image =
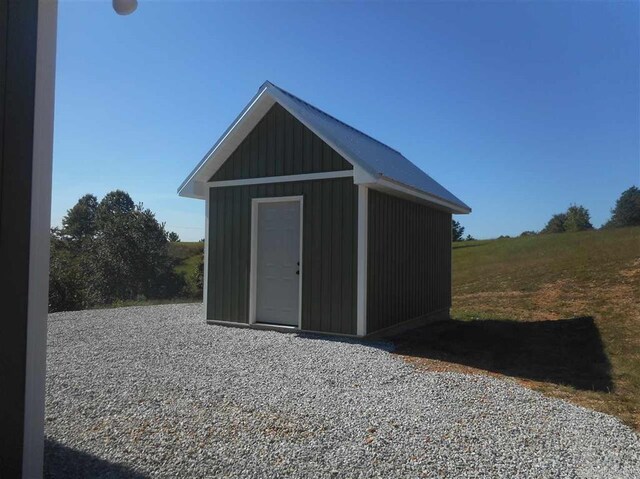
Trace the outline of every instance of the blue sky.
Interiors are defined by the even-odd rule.
[[[472,215],[456,216],[474,237],[485,238],[542,228],[549,217],[575,202],[589,208],[595,226],[603,224],[621,191],[640,182],[640,72],[639,3],[597,2],[268,3],[168,2],[141,0],[137,11],[126,18],[115,15],[109,2],[74,2],[61,0],[59,11],[52,224],[58,224],[65,213],[85,192],[102,196],[112,189],[123,188],[187,241],[204,237],[204,202],[177,197],[176,188],[267,79],[395,148],[472,207]]]

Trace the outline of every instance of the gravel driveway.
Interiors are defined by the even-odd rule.
[[[45,470],[49,477],[399,477],[540,477],[640,478],[640,437],[612,417],[543,396],[506,380],[449,373],[419,373],[385,350],[386,345],[205,325],[199,304],[127,308],[52,314],[49,319]]]

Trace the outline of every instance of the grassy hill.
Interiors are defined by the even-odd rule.
[[[201,292],[195,284],[195,275],[203,253],[204,242],[175,242],[169,244],[169,254],[176,262],[175,271],[184,277],[193,298],[201,298]]]
[[[178,261],[176,268],[176,271],[182,273],[187,274],[191,272],[194,267],[196,267],[200,260],[200,256],[203,252],[204,244],[203,242],[176,242],[172,243],[169,243],[169,255]]]
[[[551,396],[559,397],[617,416],[626,423],[640,431],[640,228],[622,229],[455,243],[453,251],[453,322],[428,327],[401,343],[399,352],[421,368],[489,373],[514,377],[524,384]]]

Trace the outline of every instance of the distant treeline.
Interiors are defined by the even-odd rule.
[[[545,234],[584,231],[595,229],[591,222],[589,210],[585,206],[571,204],[566,212],[554,214],[547,223],[543,229],[538,232],[531,230],[522,232],[519,236],[530,236],[540,234]],[[604,229],[635,226],[640,226],[640,188],[632,186],[621,194],[611,212],[611,218],[600,227]],[[454,220],[452,224],[452,235],[454,241],[473,240],[470,235],[463,239],[464,228],[460,223]],[[499,238],[508,238],[508,236],[500,236]]]
[[[63,219],[61,228],[53,228],[51,232],[51,249],[49,307],[50,312],[83,309],[120,302],[185,297],[200,297],[202,292],[202,264],[196,264],[193,271],[183,274],[176,272],[177,259],[169,253],[169,241],[179,241],[178,235],[165,230],[164,224],[157,221],[153,212],[134,202],[126,192],[117,190],[109,193],[100,201],[90,193],[82,197]]]

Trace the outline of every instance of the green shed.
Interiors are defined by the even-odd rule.
[[[451,215],[470,213],[469,207],[395,150],[331,116],[267,81],[177,190],[180,196],[203,199],[206,206],[204,293],[205,318],[208,323],[360,336],[389,333],[437,318],[448,317],[451,304]]]

